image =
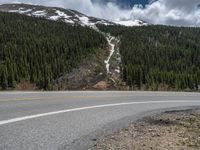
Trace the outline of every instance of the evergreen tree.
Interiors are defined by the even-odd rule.
[[[106,41],[105,37],[101,34],[89,28],[76,25],[72,26],[65,23],[52,21],[41,18],[36,18],[30,17],[23,15],[10,13],[6,13],[0,12],[0,86],[2,89],[13,88],[14,86],[22,81],[25,81],[36,84],[38,88],[46,90],[52,89],[53,83],[56,79],[65,74],[69,72],[91,54],[94,54],[98,52],[106,46]]]

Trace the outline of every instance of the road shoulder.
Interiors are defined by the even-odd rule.
[[[185,109],[173,111],[176,109],[166,110],[161,113],[157,113],[153,115],[143,117],[143,118],[135,122],[130,123],[127,127],[121,129],[100,139],[99,138],[91,149],[94,150],[122,149],[170,149],[200,149],[200,108],[185,108]]]

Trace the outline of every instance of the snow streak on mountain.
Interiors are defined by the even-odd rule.
[[[148,24],[144,22],[139,20],[129,21],[120,21],[112,22],[104,19],[94,18],[96,17],[91,17],[81,13],[74,10],[61,8],[55,7],[48,7],[36,5],[20,4],[2,4],[4,5],[0,5],[0,11],[2,11],[16,13],[22,14],[35,17],[42,17],[50,20],[59,21],[57,20],[62,21],[69,24],[79,24],[83,26],[88,26],[97,30],[96,26],[97,24],[110,25],[114,25],[119,24],[127,26],[139,26]]]
[[[33,4],[49,6],[66,8],[75,10],[87,15],[108,20],[122,24],[127,25],[135,25],[135,21],[137,24],[137,20],[141,20],[147,22],[151,24],[162,24],[166,25],[185,26],[200,26],[200,4],[199,0],[141,0],[61,0],[57,1],[53,0],[18,0],[18,2],[29,3]],[[16,2],[16,0],[1,0],[0,2],[1,4],[6,3]]]

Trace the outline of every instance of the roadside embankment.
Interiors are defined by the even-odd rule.
[[[151,150],[149,149],[158,150],[166,149],[179,150],[195,149],[194,150],[200,149],[200,109],[188,109],[190,110],[172,111],[167,111],[163,113],[154,115],[155,116],[146,117],[139,121],[131,124],[126,128],[122,129],[114,134],[106,136],[102,139],[98,140],[92,150],[111,150],[109,149],[116,150]]]

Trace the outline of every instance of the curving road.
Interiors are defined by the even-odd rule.
[[[95,138],[111,132],[128,124],[128,122],[138,118],[143,114],[149,113],[154,110],[170,108],[176,107],[181,108],[187,106],[200,106],[200,93],[186,93],[164,92],[115,92],[111,91],[109,92],[24,92],[6,92],[0,93],[0,150],[46,150],[87,149],[94,143]]]

